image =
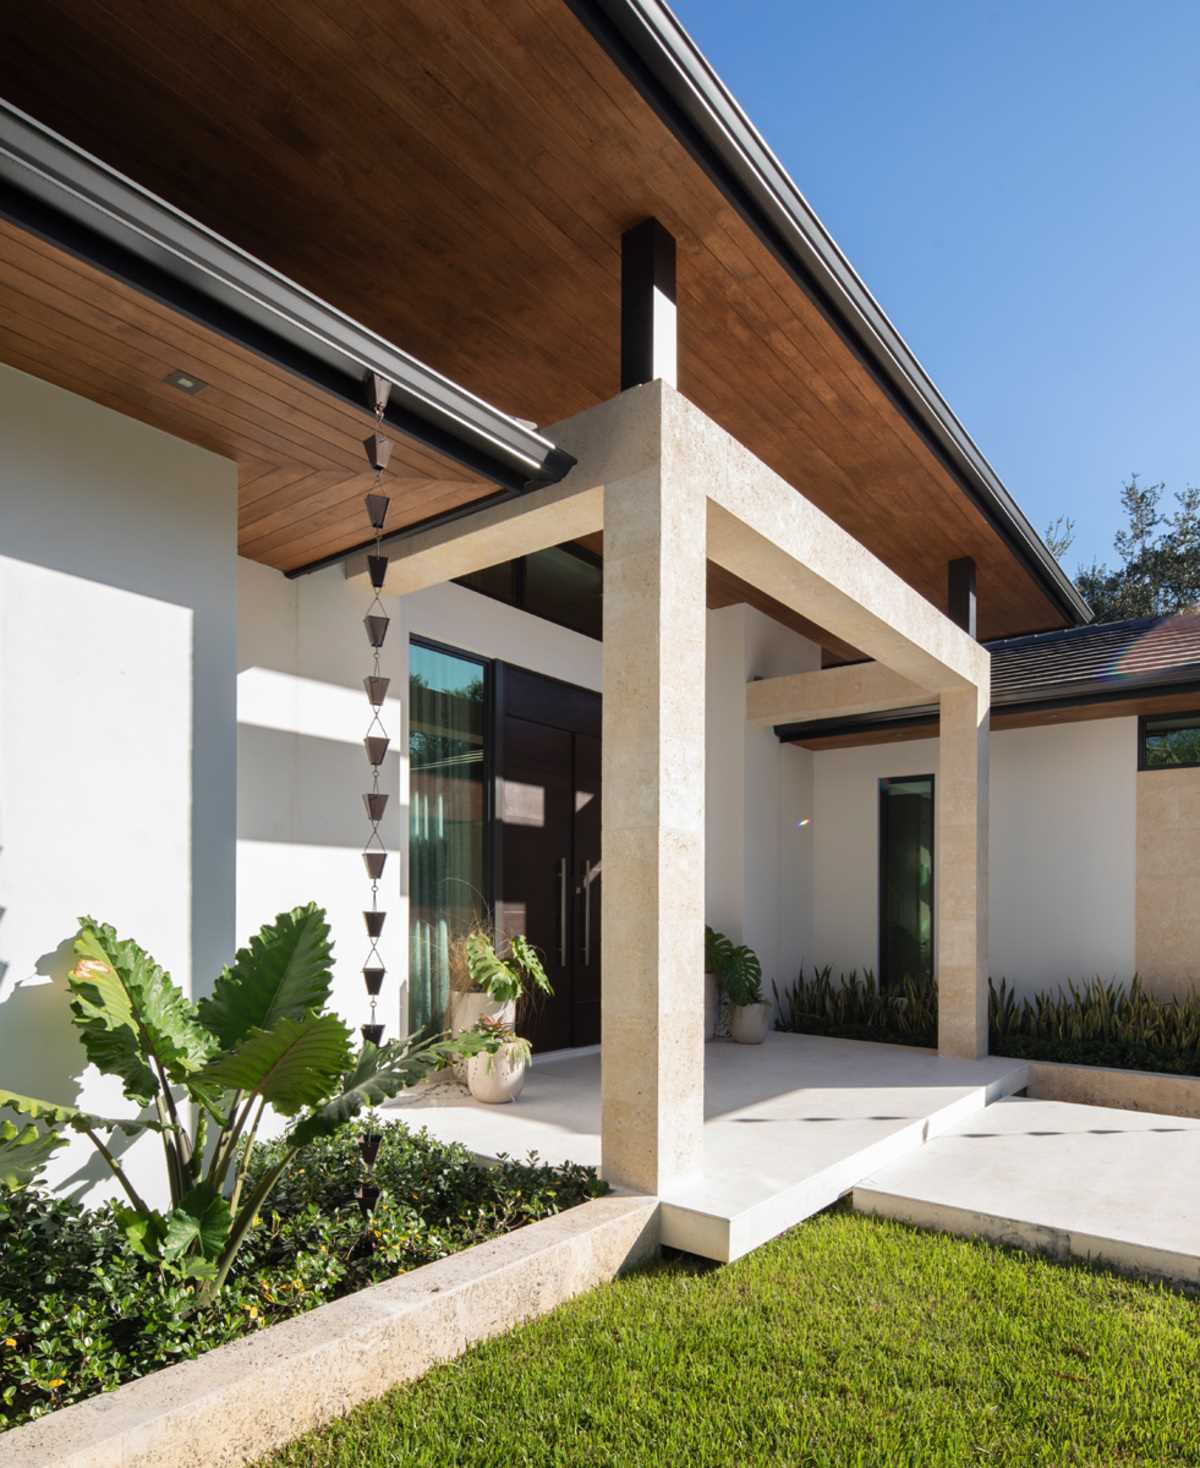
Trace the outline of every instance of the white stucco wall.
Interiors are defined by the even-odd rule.
[[[1053,987],[1070,977],[1131,976],[1134,968],[1136,718],[1120,718],[993,733],[991,740],[990,871],[990,970],[995,978],[1005,977],[1023,993]],[[937,740],[929,740],[814,753],[813,760],[813,940],[807,962],[832,965],[837,971],[878,967],[878,781],[885,777],[937,773]]]
[[[360,971],[366,950],[361,915],[368,889],[359,854],[367,829],[361,801],[366,765],[360,742],[367,720],[361,680],[369,665],[361,620],[370,596],[363,578],[347,581],[337,568],[291,582],[270,568],[239,561],[238,706],[238,943],[283,909],[314,899],[327,906],[335,940],[335,1006],[354,1027],[368,1018]],[[708,903],[710,920],[759,949],[768,981],[787,976],[811,948],[810,826],[812,756],[744,722],[745,681],[819,666],[819,648],[746,606],[709,613],[708,703]],[[388,972],[378,1015],[393,1033],[401,1031],[407,1012],[407,649],[410,636],[419,635],[481,657],[499,659],[599,691],[602,687],[602,644],[450,583],[386,603],[393,620],[384,650],[383,668],[393,681],[385,722],[393,741],[384,784],[393,793],[383,834],[392,857],[383,882],[389,913],[381,949]]]
[[[266,566],[238,561],[238,839],[237,932],[239,944],[280,911],[314,899],[328,910],[335,946],[334,1006],[353,1028],[370,1018],[360,970],[368,951],[361,914],[370,897],[360,853],[369,830],[360,795],[370,786],[361,740],[370,717],[361,680],[369,670],[369,648],[361,622],[371,597],[364,578],[346,580],[339,567],[291,581]],[[392,621],[383,650],[382,671],[393,680],[383,719],[392,742],[381,786],[392,794],[382,832],[390,856],[380,896],[389,914],[379,949],[388,971],[377,1014],[390,1034],[402,1033],[407,1014],[408,644],[415,634],[485,658],[498,658],[593,689],[601,687],[601,643],[448,583],[411,596],[385,601]]]
[[[77,916],[90,913],[146,946],[187,992],[201,992],[229,956],[234,916],[234,806],[235,470],[232,463],[24,374],[0,367],[0,1085],[105,1113],[130,1114],[118,1083],[88,1070],[68,1016],[64,978]],[[48,1178],[97,1198],[115,1193],[106,1168],[83,1137],[55,1158]],[[153,1192],[160,1168],[156,1138],[138,1142],[128,1159],[138,1184]]]
[[[812,854],[811,817],[812,752],[781,744],[770,729],[748,725],[745,716],[745,685],[752,680],[820,668],[820,648],[748,606],[740,605],[709,612],[707,629],[706,860],[706,911],[712,925],[755,948],[762,962],[768,995],[773,981],[785,981],[808,951],[811,941]]]

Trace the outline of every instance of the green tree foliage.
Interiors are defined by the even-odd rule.
[[[1100,622],[1171,614],[1200,606],[1200,488],[1189,487],[1174,494],[1174,510],[1164,504],[1165,483],[1142,486],[1134,474],[1122,488],[1121,501],[1127,524],[1114,536],[1115,566],[1095,561],[1078,572],[1074,580]],[[1046,543],[1060,560],[1073,543],[1075,523],[1061,516],[1047,528]]]

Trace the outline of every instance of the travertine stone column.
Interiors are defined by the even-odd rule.
[[[939,987],[939,1052],[972,1059],[987,1054],[988,900],[988,747],[989,697],[986,690],[970,688],[940,693],[939,763],[935,798],[937,863],[936,886],[937,923],[935,953]]]
[[[698,476],[671,472],[672,453],[660,451],[652,467],[605,486],[604,535],[602,895],[603,919],[602,1172],[610,1182],[652,1195],[698,1167],[703,1115],[704,748],[705,738],[705,489]],[[661,415],[661,392],[646,391],[647,409]]]

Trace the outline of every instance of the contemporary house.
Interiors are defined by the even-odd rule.
[[[557,993],[535,1022],[542,1051],[602,1044],[604,1170],[614,1182],[658,1195],[700,1166],[705,1065],[702,930],[706,920],[759,949],[767,977],[787,984],[802,963],[938,976],[942,1056],[984,1056],[988,973],[1030,990],[1094,972],[1185,988],[1200,977],[1200,771],[1179,756],[1200,720],[1200,621],[1090,626],[1088,608],[761,137],[660,0],[467,0],[431,7],[410,0],[85,7],[50,2],[0,20],[0,1067],[12,1089],[118,1103],[79,1069],[60,994],[68,934],[85,911],[138,938],[196,995],[261,921],[310,898],[328,907],[337,940],[339,1007],[349,1020],[397,1032],[443,1019],[454,936],[484,913],[541,947]],[[60,1162],[59,1178],[93,1180],[83,1147]]]

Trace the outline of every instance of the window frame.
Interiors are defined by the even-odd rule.
[[[937,778],[934,772],[920,772],[909,775],[879,776],[876,781],[877,831],[876,864],[877,868],[877,903],[876,982],[880,992],[898,981],[884,975],[884,957],[886,937],[887,881],[885,858],[886,826],[886,791],[891,785],[928,780],[933,818],[930,841],[931,969],[935,981],[937,976],[938,945],[937,900]]]
[[[484,732],[482,885],[485,903],[489,912],[494,911],[496,874],[495,847],[496,772],[498,761],[496,745],[498,660],[410,631],[406,648],[405,709],[403,724],[403,749],[411,781],[411,720],[412,706],[411,683],[412,670],[411,649],[416,647],[478,665],[482,671],[484,690],[482,715]],[[411,859],[411,825],[406,823],[404,837],[404,895],[407,907],[405,942],[409,965],[411,961],[412,926]],[[405,986],[404,1019],[406,1033],[412,1034],[413,982],[409,967]],[[408,821],[411,822],[411,792]]]
[[[1178,763],[1162,764],[1150,764],[1147,759],[1147,736],[1150,731],[1149,726],[1158,720],[1171,719],[1194,720],[1195,727],[1200,730],[1200,707],[1177,712],[1139,715],[1137,730],[1137,771],[1149,773],[1165,771],[1200,768],[1200,759]]]

